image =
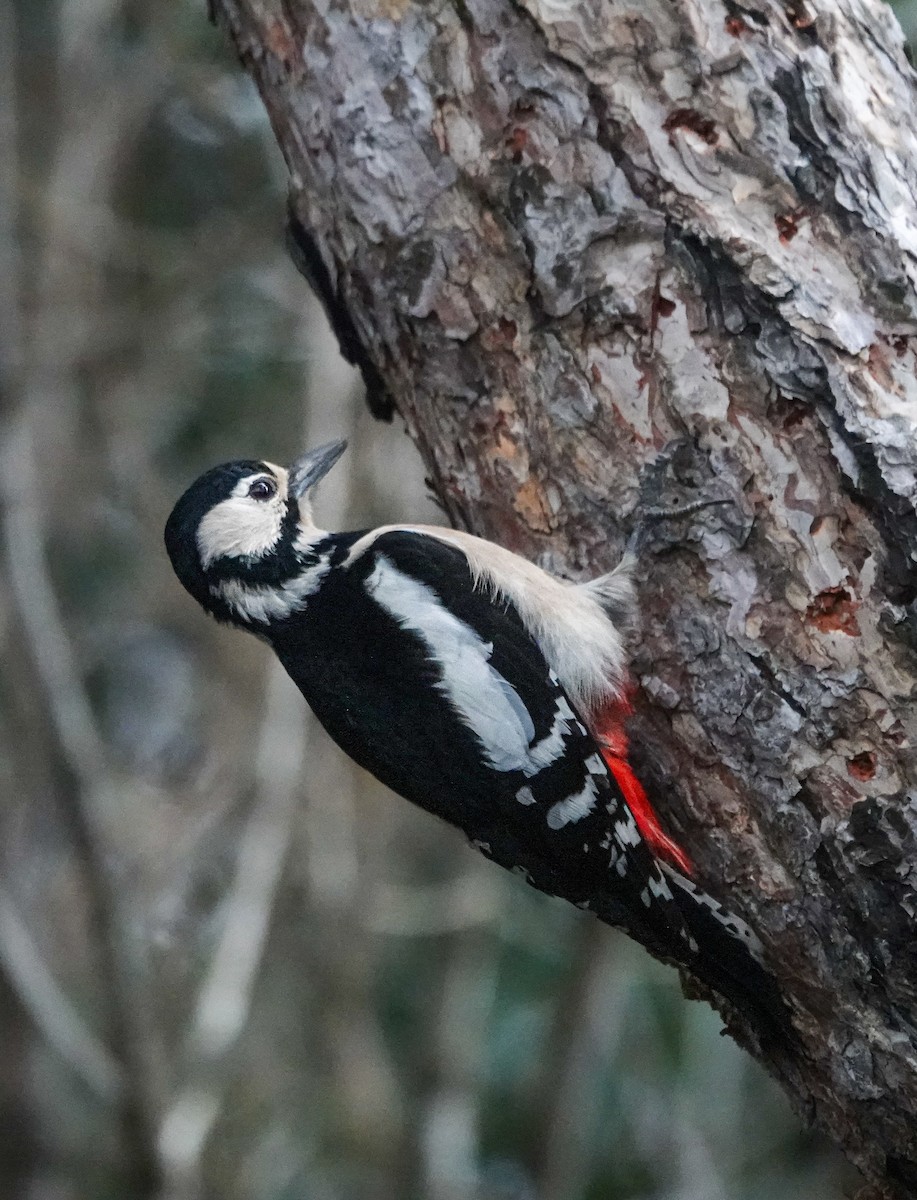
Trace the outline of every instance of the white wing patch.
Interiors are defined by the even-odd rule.
[[[614,820],[613,825],[616,837],[620,845],[634,847],[638,846],[642,839],[637,824],[629,810],[623,805],[617,805],[616,810],[617,819]],[[613,806],[608,806],[610,812]]]
[[[325,555],[315,564],[306,568],[299,574],[279,585],[250,585],[238,580],[228,579],[211,586],[211,593],[217,598],[225,602],[240,618],[257,623],[267,623],[284,619],[305,608],[308,598],[316,592],[330,567],[330,555]]]
[[[597,798],[594,780],[590,776],[586,781],[584,788],[581,792],[557,802],[548,810],[546,818],[548,826],[552,829],[557,830],[570,823],[579,821],[589,814],[594,807]]]
[[[614,574],[580,585],[566,583],[503,547],[457,530],[431,526],[390,526],[375,529],[354,544],[344,565],[349,566],[381,536],[389,532],[403,532],[432,537],[456,547],[466,555],[475,583],[512,602],[529,634],[535,640],[578,710],[587,713],[600,708],[604,702],[619,695],[626,672],[626,657],[621,634],[602,606],[612,598],[621,608],[632,594],[630,578],[631,560],[626,558]]]
[[[419,637],[442,676],[436,685],[480,743],[490,766],[499,771],[521,771],[530,778],[562,754],[568,717],[560,710],[550,732],[533,746],[535,731],[531,716],[514,688],[490,663],[494,645],[483,640],[476,631],[444,607],[432,588],[397,569],[384,555],[380,555],[365,584],[370,594],[399,624]]]

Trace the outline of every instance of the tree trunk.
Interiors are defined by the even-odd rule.
[[[214,0],[260,89],[289,168],[298,249],[334,316],[345,350],[362,362],[377,412],[394,396],[451,519],[574,578],[609,568],[620,555],[650,463],[666,452],[642,503],[721,502],[654,525],[639,567],[642,624],[634,659],[640,693],[633,731],[644,774],[695,861],[699,880],[758,930],[800,1032],[800,1052],[771,1066],[800,1108],[838,1141],[869,1178],[896,1195],[917,1196],[917,760],[917,514],[917,289],[917,95],[892,13],[878,0],[326,0]]]

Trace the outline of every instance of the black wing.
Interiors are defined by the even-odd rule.
[[[627,931],[659,957],[688,966],[707,983],[745,1008],[779,1007],[771,981],[753,955],[747,929],[672,871],[663,872],[645,842],[594,740],[512,604],[476,587],[463,551],[429,534],[394,530],[380,535],[347,566],[335,571],[310,604],[306,620],[294,622],[274,647],[330,735],[351,757],[397,793],[462,829],[486,857],[525,876],[537,889],[566,898]]]
[[[633,911],[665,909],[664,925],[684,929],[665,881],[593,740],[512,604],[475,587],[465,555],[459,548],[420,532],[394,531],[379,535],[348,567],[338,570],[309,608],[310,646],[277,645],[278,653],[330,734],[350,756],[398,793],[463,829],[491,859],[527,875],[538,888],[582,904],[605,894],[605,918],[631,925]]]

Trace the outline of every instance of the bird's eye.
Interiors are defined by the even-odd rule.
[[[248,490],[248,496],[257,500],[267,500],[271,498],[276,494],[277,486],[273,480],[265,478],[254,480]]]

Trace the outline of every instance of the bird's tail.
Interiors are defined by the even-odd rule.
[[[794,1037],[788,1013],[774,979],[764,964],[763,946],[749,926],[693,883],[691,859],[663,827],[629,761],[629,741],[625,725],[632,711],[629,688],[605,702],[589,723],[602,757],[656,867],[657,885],[638,894],[643,908],[634,901],[627,910],[611,909],[605,919],[620,925],[658,957],[683,967],[749,1017],[763,1036],[788,1041]],[[607,587],[612,595],[622,581],[613,575],[592,583]],[[626,569],[622,575],[625,586],[629,579]]]
[[[600,918],[620,928],[660,960],[683,969],[720,996],[754,1028],[763,1043],[789,1046],[798,1041],[775,979],[765,964],[763,946],[748,925],[668,864],[655,860],[655,875],[646,886],[634,883],[640,892],[621,895],[629,880],[626,874],[593,909]]]
[[[747,924],[677,871],[663,862],[661,866],[690,938],[686,952],[679,956],[683,966],[749,1018],[763,1037],[788,1042],[794,1037],[789,1015],[775,980],[764,964],[764,951],[759,939]]]

